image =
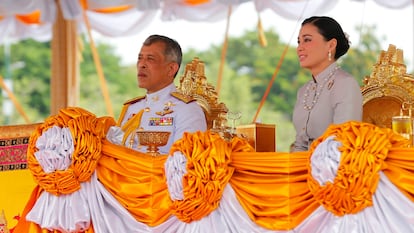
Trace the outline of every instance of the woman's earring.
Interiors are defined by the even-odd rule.
[[[330,50],[328,53],[328,60],[331,61],[332,59],[332,55]]]

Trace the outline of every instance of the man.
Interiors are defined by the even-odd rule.
[[[205,131],[207,127],[205,116],[201,107],[192,98],[186,98],[182,95],[177,95],[174,79],[178,73],[182,60],[182,53],[180,45],[174,39],[159,35],[150,35],[144,42],[139,53],[137,63],[137,73],[138,87],[146,89],[147,92],[145,96],[135,98],[124,103],[118,123],[125,134],[123,141],[124,145],[132,147],[142,152],[146,152],[146,148],[138,145],[135,133],[137,130],[160,131],[167,131],[171,132],[167,145],[158,148],[161,154],[168,154],[170,148],[174,142],[182,137],[185,132]]]

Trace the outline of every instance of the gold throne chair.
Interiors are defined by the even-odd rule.
[[[363,97],[363,121],[385,128],[392,128],[392,117],[400,114],[403,107],[411,107],[414,100],[414,76],[406,73],[406,66],[403,60],[403,52],[401,49],[397,49],[395,45],[390,45],[387,51],[381,51],[378,61],[373,67],[372,73],[364,78],[361,90]],[[407,114],[407,112],[402,113]]]
[[[214,86],[207,82],[204,69],[204,63],[196,56],[192,61],[186,64],[185,70],[183,74],[180,78],[180,82],[178,88],[177,87],[179,93],[189,96],[195,99],[202,108],[205,114],[208,129],[212,129],[215,123],[221,122],[221,123],[225,124],[226,116],[228,109],[224,103],[218,101],[218,94]]]
[[[179,85],[177,89],[179,93],[194,98],[204,111],[207,123],[207,128],[222,133],[228,129],[227,120],[228,107],[223,103],[218,101],[218,94],[214,86],[207,82],[204,70],[204,63],[199,58],[195,57],[192,61],[187,64],[184,72],[180,79]],[[238,126],[235,133],[245,138],[252,146],[257,151],[276,151],[276,132],[275,125],[254,123],[256,124],[253,124]],[[224,133],[224,137],[232,137],[225,133]]]

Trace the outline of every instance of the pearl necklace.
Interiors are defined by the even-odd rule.
[[[308,111],[312,110],[316,103],[317,103],[321,93],[327,83],[329,83],[328,85],[328,89],[330,89],[333,84],[333,80],[331,80],[331,79],[335,73],[339,68],[339,66],[336,66],[324,79],[322,83],[322,84],[317,83],[313,82],[308,83],[306,87],[306,92],[305,92],[303,101],[304,109]],[[312,88],[312,91],[316,89],[316,91],[313,96],[313,98],[310,102],[308,99],[309,95],[310,97],[311,90]]]

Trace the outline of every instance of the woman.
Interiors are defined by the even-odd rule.
[[[315,16],[304,20],[301,27],[298,38],[298,42],[297,53],[301,67],[309,70],[312,75],[312,79],[299,89],[293,115],[293,121],[296,131],[296,138],[291,149],[293,151],[307,151],[313,140],[321,136],[330,124],[337,124],[352,120],[358,121],[362,121],[362,96],[359,85],[353,76],[341,69],[336,61],[347,52],[350,46],[348,39],[341,27],[335,20],[329,17],[321,16]]]

